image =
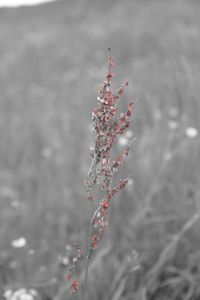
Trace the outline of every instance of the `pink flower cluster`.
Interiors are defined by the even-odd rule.
[[[119,118],[115,117],[118,111],[118,103],[124,92],[125,87],[128,86],[128,82],[120,86],[120,88],[116,91],[111,90],[111,82],[115,74],[114,70],[116,66],[109,51],[108,60],[108,70],[104,81],[97,98],[98,102],[98,106],[94,109],[92,113],[93,129],[95,133],[95,141],[94,150],[91,154],[92,162],[89,174],[85,181],[86,188],[89,200],[93,201],[97,199],[94,190],[96,184],[100,185],[101,190],[105,191],[105,195],[102,200],[98,201],[98,207],[93,216],[92,222],[93,226],[93,233],[91,236],[89,259],[97,247],[98,241],[103,237],[104,231],[108,223],[107,220],[108,210],[110,206],[110,202],[114,195],[125,187],[128,181],[127,178],[119,181],[119,183],[114,187],[112,187],[112,181],[114,172],[118,171],[119,167],[123,166],[125,160],[129,152],[129,146],[113,160],[111,158],[111,154],[112,148],[118,137],[124,133],[127,128],[129,128],[131,120],[133,108],[133,102],[130,102],[126,112],[121,114]]]
[[[97,106],[92,113],[93,129],[95,133],[95,140],[94,149],[91,154],[92,160],[88,176],[85,180],[86,191],[88,198],[96,207],[91,222],[87,255],[87,259],[90,259],[97,247],[104,234],[106,226],[108,225],[108,212],[110,207],[110,203],[113,197],[126,186],[128,182],[128,178],[120,180],[117,185],[113,187],[112,184],[114,173],[118,171],[120,167],[124,165],[125,160],[129,153],[130,145],[125,149],[113,160],[111,156],[112,148],[116,142],[118,137],[123,134],[130,125],[133,109],[133,102],[131,101],[128,105],[127,111],[121,114],[117,118],[118,106],[119,102],[124,93],[124,89],[128,86],[128,82],[123,83],[115,92],[111,87],[111,82],[116,73],[114,71],[116,66],[111,56],[110,50],[109,49],[108,60],[108,68],[106,76],[97,98],[98,102]],[[81,258],[82,254],[79,246],[76,249],[76,253],[71,264],[67,275],[67,279],[70,284],[72,293],[78,291],[78,285],[77,280],[73,278],[77,263]],[[98,184],[104,196],[98,195],[95,192],[95,186]],[[87,281],[87,274],[86,276],[86,283]]]

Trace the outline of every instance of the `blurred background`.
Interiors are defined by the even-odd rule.
[[[200,237],[199,206],[200,196],[200,142],[199,138],[200,120],[200,2],[183,0],[100,0],[60,0],[39,5],[8,8],[0,7],[0,279],[1,293],[8,298],[10,292],[22,288],[34,288],[42,299],[80,299],[79,294],[70,294],[66,289],[66,274],[74,249],[74,243],[80,243],[81,247],[85,247],[88,221],[90,217],[89,206],[83,182],[90,165],[90,147],[92,143],[91,113],[96,104],[96,96],[106,71],[107,48],[111,46],[113,58],[117,64],[115,85],[129,79],[129,85],[122,100],[122,110],[126,109],[129,100],[136,99],[132,126],[124,137],[117,141],[116,152],[121,151],[127,144],[130,137],[136,137],[126,164],[119,177],[132,173],[128,187],[113,200],[110,217],[110,223],[105,236],[91,264],[87,299],[133,300],[200,300]],[[80,262],[77,271],[77,277],[81,283],[84,262]]]

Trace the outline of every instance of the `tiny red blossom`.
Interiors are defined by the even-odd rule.
[[[101,206],[106,209],[109,208],[109,204],[108,200],[104,200],[101,202]]]
[[[132,112],[133,108],[133,102],[130,102],[129,107],[128,105],[128,110],[126,114],[128,115],[126,116],[130,116]]]
[[[112,79],[115,75],[115,72],[111,71],[109,71],[106,76],[108,80]]]
[[[78,291],[78,285],[77,280],[74,279],[72,283],[71,288],[72,292],[74,292]]]

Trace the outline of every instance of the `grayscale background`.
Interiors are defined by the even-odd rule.
[[[110,46],[116,65],[115,85],[129,79],[129,85],[121,102],[121,111],[125,110],[129,100],[135,99],[133,121],[127,135],[119,139],[114,149],[118,154],[127,144],[129,137],[136,137],[128,158],[117,179],[132,174],[127,187],[113,199],[107,231],[90,265],[86,300],[200,300],[200,142],[199,138],[200,122],[200,1],[190,0],[60,0],[39,5],[8,8],[0,8],[0,287],[1,299],[15,300],[13,293],[24,287],[19,300],[47,300],[80,299],[80,292],[72,295],[67,288],[66,274],[74,252],[74,243],[79,243],[84,252],[90,214],[90,205],[85,192],[84,181],[90,165],[90,148],[92,144],[91,115],[93,109],[97,104],[97,94],[106,72],[107,50]],[[84,266],[84,260],[77,265],[76,276],[81,290]],[[35,291],[31,296],[30,287]]]

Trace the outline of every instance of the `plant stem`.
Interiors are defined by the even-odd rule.
[[[88,235],[87,242],[86,260],[86,263],[85,274],[83,286],[82,293],[82,300],[85,300],[85,296],[87,288],[88,275],[89,265],[89,258],[90,242],[92,230],[92,219],[90,222]]]
[[[82,300],[85,300],[85,296],[87,288],[88,277],[89,265],[90,255],[89,257],[90,251],[90,246],[92,231],[93,222],[96,215],[99,210],[100,210],[101,206],[99,206],[95,211],[93,214],[92,219],[91,217],[89,228],[87,241],[86,262],[86,266],[84,280],[82,292]]]

